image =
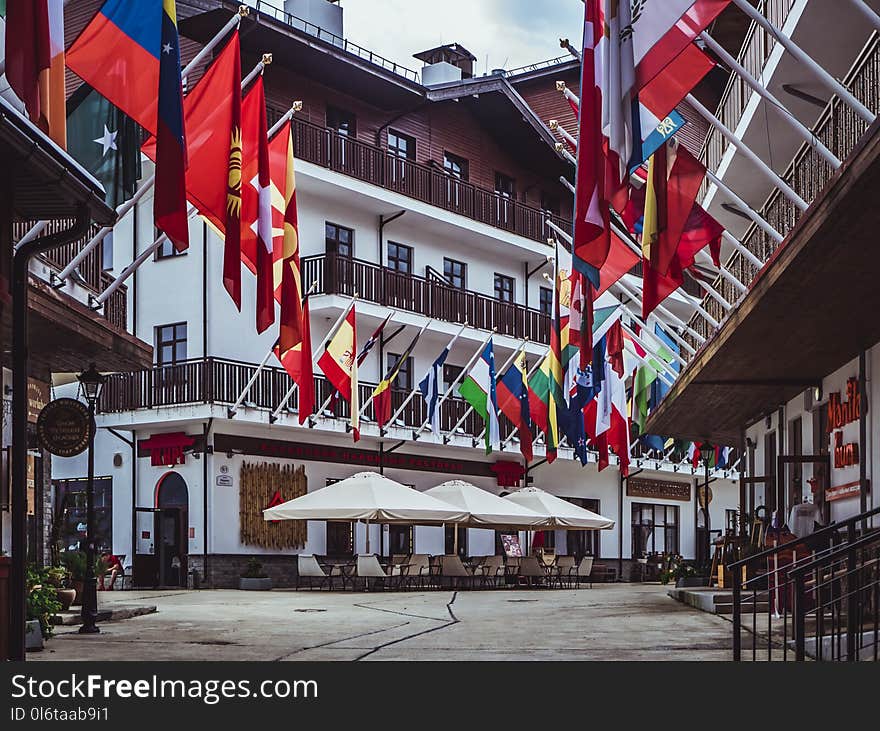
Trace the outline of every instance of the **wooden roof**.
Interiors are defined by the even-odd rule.
[[[880,208],[876,204],[876,193],[880,188],[880,120],[866,132],[856,149],[826,186],[751,285],[748,294],[732,312],[719,331],[703,345],[647,422],[647,433],[736,445],[742,429],[814,385],[880,340],[880,287],[876,281],[880,266],[880,248],[875,244],[880,225]]]

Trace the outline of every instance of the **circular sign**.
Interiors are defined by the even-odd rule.
[[[706,492],[708,489],[708,502],[711,503],[713,498],[713,493],[711,488],[704,485],[699,487],[698,491],[698,495],[699,503],[700,507],[705,509],[706,505]]]
[[[61,457],[71,457],[80,454],[88,447],[90,439],[94,432],[94,422],[90,423],[89,412],[86,406],[79,401],[69,398],[61,398],[50,402],[40,412],[36,427],[38,440],[43,447],[52,454]]]

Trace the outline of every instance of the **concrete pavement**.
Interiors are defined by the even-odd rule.
[[[255,660],[266,661],[329,660],[730,660],[730,623],[723,618],[681,605],[666,595],[666,588],[655,584],[606,584],[577,590],[539,590],[451,591],[367,593],[275,590],[268,592],[245,592],[233,590],[108,592],[100,595],[102,609],[116,603],[157,605],[157,613],[103,624],[100,635],[80,636],[74,628],[60,627],[42,652],[28,654],[28,660]]]

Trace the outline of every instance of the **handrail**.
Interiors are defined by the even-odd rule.
[[[845,543],[837,547],[831,552],[819,557],[808,563],[798,565],[788,571],[790,577],[801,575],[806,572],[816,568],[827,562],[832,562],[838,559],[840,555],[878,542],[880,538],[880,528],[875,528],[860,538],[854,541]]]
[[[869,518],[880,513],[880,507],[846,519],[842,521],[836,521],[812,533],[803,540],[811,540],[818,536],[823,536],[838,531],[842,528]],[[769,548],[761,552],[738,560],[729,564],[729,568],[733,570],[754,561],[771,556],[783,550],[790,550],[790,544],[783,543]]]

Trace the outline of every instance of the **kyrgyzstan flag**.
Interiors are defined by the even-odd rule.
[[[241,82],[239,36],[237,30],[186,98],[183,105],[187,134],[187,149],[189,164],[186,176],[187,198],[208,221],[227,240],[224,255],[224,284],[240,310],[240,247],[241,169],[242,156],[241,141]],[[142,145],[142,152],[151,159],[156,159],[156,139],[149,139]],[[235,269],[229,266],[230,249],[235,252],[236,264]]]
[[[349,402],[351,415],[350,425],[355,434],[355,440],[359,435],[359,414],[360,408],[358,382],[356,319],[355,307],[352,306],[340,326],[326,345],[318,360],[318,365],[326,376],[330,383],[339,393],[342,399]]]
[[[267,120],[263,79],[261,74],[242,101],[242,143],[244,157],[242,167],[242,257],[246,256],[245,249],[252,249],[257,280],[256,307],[256,330],[261,333],[274,323],[274,286],[273,273],[272,188],[270,168]]]

